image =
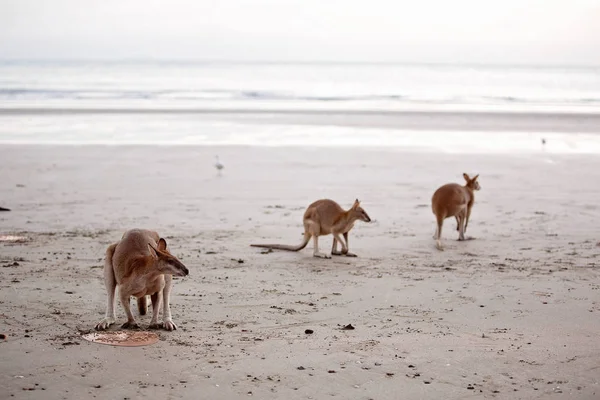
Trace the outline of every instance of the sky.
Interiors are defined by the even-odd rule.
[[[600,0],[271,0],[108,0],[96,1],[74,0],[0,0],[0,59],[60,60],[64,59],[103,60],[180,60],[376,62],[474,63],[600,66]]]

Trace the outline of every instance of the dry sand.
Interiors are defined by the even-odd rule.
[[[383,149],[199,147],[75,147],[0,146],[0,203],[13,211],[0,213],[0,234],[26,235],[31,241],[14,244],[0,243],[0,332],[8,336],[0,344],[0,397],[41,399],[126,398],[217,399],[247,398],[272,399],[561,399],[600,399],[600,281],[599,236],[600,160],[597,156],[412,154]],[[175,280],[171,310],[180,330],[160,333],[159,344],[129,349],[86,342],[79,337],[103,317],[106,296],[101,269],[105,248],[132,227],[154,228],[167,238],[173,252],[191,269],[190,277]],[[324,197],[334,198],[347,208],[357,196],[374,221],[369,224],[357,223],[350,236],[350,247],[360,258],[314,259],[311,246],[299,253],[277,252],[266,254],[247,245],[254,242],[299,243],[303,210],[311,201]],[[436,187],[449,181],[460,181],[462,172],[480,173],[481,184],[468,233],[477,239],[458,243],[454,220],[446,220],[444,233],[445,253],[434,249],[434,221],[428,201]],[[218,153],[226,168],[219,178],[212,165]],[[323,250],[330,250],[331,236],[321,239]],[[124,322],[123,310],[118,306],[118,323]],[[150,315],[139,319],[147,327]],[[339,329],[350,323],[355,330]]]

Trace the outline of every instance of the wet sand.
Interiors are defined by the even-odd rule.
[[[21,235],[30,239],[22,243],[0,243],[0,332],[8,336],[1,341],[0,388],[3,398],[148,398],[371,399],[460,399],[471,398],[530,399],[560,398],[593,399],[600,397],[600,264],[598,243],[600,162],[597,156],[532,154],[515,156],[406,153],[391,149],[104,146],[4,146],[0,146],[0,205],[13,211],[0,213],[0,235]],[[160,343],[148,347],[124,348],[90,343],[80,338],[103,317],[106,294],[101,275],[105,247],[120,238],[124,230],[135,227],[157,229],[167,240],[172,250],[190,269],[190,277],[176,280],[171,300],[173,317],[180,330],[160,333]],[[304,208],[311,202],[327,196],[347,207],[358,197],[374,222],[357,224],[350,235],[350,248],[359,258],[313,259],[312,244],[299,253],[279,252],[263,253],[248,244],[260,242],[300,243]],[[429,203],[433,191],[444,182],[461,182],[462,172],[479,173],[482,190],[478,192],[468,233],[476,239],[458,243],[454,220],[446,220],[443,236],[446,252],[436,251],[433,238],[434,220]],[[226,166],[221,177],[213,167],[215,153]],[[331,249],[331,236],[320,239],[322,251]],[[117,306],[118,323],[124,322],[124,312]],[[138,318],[145,328],[151,316]]]
[[[279,106],[271,108],[220,108],[216,106],[211,108],[185,107],[172,108],[166,107],[108,107],[88,106],[70,107],[66,106],[46,107],[0,107],[0,118],[20,117],[69,117],[86,116],[90,117],[109,116],[161,116],[166,117],[183,116],[194,117],[201,120],[253,123],[355,127],[412,130],[507,132],[554,132],[577,133],[597,133],[600,122],[600,114],[597,109],[590,108],[559,112],[549,107],[524,111],[498,108],[493,111],[482,109],[478,111],[429,106],[429,109],[375,109],[371,110],[344,108],[344,105],[332,104],[326,109],[291,109]]]

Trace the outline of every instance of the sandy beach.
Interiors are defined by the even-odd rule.
[[[0,213],[0,233],[28,237],[25,243],[0,243],[0,332],[8,337],[0,342],[0,393],[2,398],[37,399],[113,398],[230,399],[236,398],[285,399],[595,399],[600,397],[600,266],[598,241],[600,161],[595,155],[526,154],[517,156],[408,153],[396,149],[250,147],[70,146],[1,146],[0,151],[0,205],[13,211]],[[171,251],[187,265],[191,275],[175,282],[170,304],[179,331],[161,332],[158,344],[136,348],[120,348],[87,342],[80,337],[103,317],[106,293],[101,276],[105,248],[132,227],[154,228],[168,240]],[[347,207],[358,197],[374,222],[357,224],[350,235],[350,248],[359,258],[313,259],[311,246],[298,253],[276,251],[266,254],[248,245],[259,242],[300,243],[304,208],[313,200],[328,197]],[[482,190],[478,192],[468,233],[476,240],[458,243],[454,220],[444,224],[444,253],[435,250],[430,197],[439,184],[461,181],[462,172],[479,173]],[[213,167],[215,153],[226,166],[221,177]],[[320,240],[323,250],[330,250],[331,236]],[[118,304],[118,324],[124,322],[124,313]],[[140,317],[141,326],[148,326],[150,316]],[[350,323],[355,330],[340,329]]]

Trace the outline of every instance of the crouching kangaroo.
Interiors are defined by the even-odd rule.
[[[434,237],[438,250],[443,250],[441,242],[441,237],[442,227],[444,219],[451,217],[455,217],[457,222],[457,229],[459,232],[459,240],[465,240],[465,235],[474,202],[474,191],[480,190],[480,186],[477,180],[479,175],[471,178],[465,172],[463,176],[467,183],[463,186],[456,183],[450,183],[442,186],[436,190],[432,198],[432,209],[437,221],[437,228]]]
[[[120,241],[109,246],[106,252],[104,268],[104,278],[107,291],[107,304],[105,318],[96,325],[95,330],[105,330],[115,322],[115,289],[119,287],[119,297],[127,317],[127,322],[123,324],[121,328],[138,328],[130,307],[130,296],[137,298],[140,315],[145,315],[147,310],[147,294],[151,297],[153,313],[149,329],[163,328],[169,331],[176,330],[177,326],[173,323],[170,310],[170,293],[172,285],[172,275],[179,276],[187,276],[190,272],[181,262],[168,251],[166,241],[153,231],[136,229],[125,232]],[[158,323],[159,311],[162,302],[163,309],[163,323]]]
[[[318,237],[325,235],[332,234],[334,238],[331,255],[343,255],[351,257],[356,257],[356,255],[349,252],[348,237],[348,232],[353,228],[355,221],[359,220],[370,223],[371,219],[362,207],[357,199],[349,210],[345,211],[339,204],[332,200],[328,199],[323,199],[315,202],[308,206],[303,218],[304,230],[305,229],[303,242],[299,245],[295,246],[276,244],[251,244],[251,246],[272,249],[276,249],[292,251],[304,250],[312,236],[314,243],[314,249],[313,256],[321,258],[332,258],[324,254],[319,252],[318,241]],[[338,241],[342,246],[341,252],[338,252],[337,247]]]

